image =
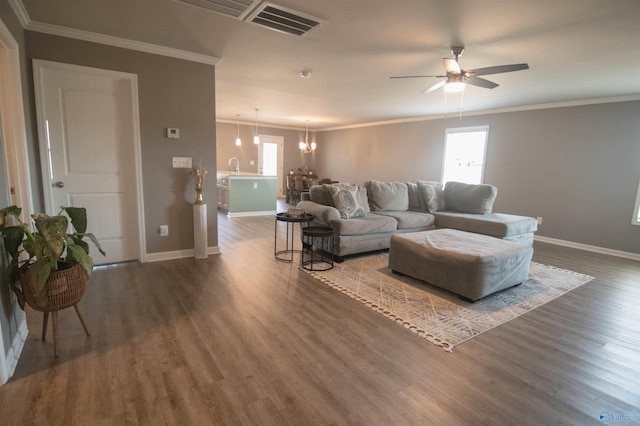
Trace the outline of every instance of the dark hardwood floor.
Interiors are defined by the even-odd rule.
[[[5,425],[112,425],[116,424],[175,425],[316,425],[339,424],[380,425],[485,425],[600,424],[600,413],[610,412],[609,424],[640,422],[640,263],[547,244],[535,244],[535,261],[595,276],[594,280],[537,309],[446,352],[350,298],[299,271],[297,265],[278,262],[273,259],[274,217],[231,218],[219,216],[220,253],[205,260],[186,259],[146,264],[130,263],[95,270],[81,307],[92,335],[86,337],[73,309],[60,312],[60,357],[54,359],[52,341],[40,342],[41,314],[28,310],[29,337],[13,378],[0,389],[0,422]]]

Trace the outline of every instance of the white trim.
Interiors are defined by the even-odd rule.
[[[4,23],[0,20],[0,66],[2,70],[0,74],[0,84],[3,88],[0,92],[0,111],[2,115],[7,165],[9,183],[15,188],[15,194],[11,197],[13,203],[23,208],[23,220],[29,217],[33,210],[27,143],[21,80],[18,44]]]
[[[6,356],[0,356],[0,383],[4,384],[11,378],[15,371],[20,355],[21,354],[29,332],[26,320],[20,323],[18,331],[14,337]],[[0,337],[0,349],[3,349],[3,344]]]
[[[638,187],[633,213],[631,224],[634,225],[640,225],[640,183],[639,181]]]
[[[31,21],[28,13],[21,0],[9,0],[9,3],[23,28],[26,28],[30,21]]]
[[[640,254],[611,249],[563,240],[535,235],[534,240],[536,241],[568,247],[602,254],[640,261]]]
[[[10,196],[13,203],[23,208],[23,220],[30,216],[33,206],[27,154],[27,144],[20,67],[19,45],[1,18],[0,20],[0,107],[6,164],[1,165],[7,172],[8,183],[16,190]],[[6,332],[10,336],[9,330],[0,329],[0,384],[6,383],[13,374],[24,345],[28,332],[25,312],[20,309],[14,294],[10,290],[9,303],[9,327],[16,326],[15,334],[9,348],[4,348],[4,337]]]
[[[131,113],[133,146],[134,154],[135,196],[137,200],[138,245],[138,260],[142,263],[146,262],[146,244],[144,198],[142,174],[142,163],[137,75],[130,73],[42,60],[34,59],[33,64],[35,98],[43,184],[44,189],[50,188],[50,165],[48,161],[47,144],[45,138],[47,133],[44,127],[44,100],[42,96],[42,70],[46,68],[74,72],[89,74],[118,79],[128,83],[131,95],[132,109]],[[45,207],[48,212],[54,212],[50,191],[45,190]]]
[[[180,250],[164,252],[152,253],[147,253],[146,258],[147,262],[155,262],[195,257],[195,249],[187,249],[183,250]],[[217,245],[212,247],[208,247],[207,254],[217,255],[221,253],[220,249]]]
[[[195,53],[154,44],[127,39],[75,29],[51,24],[34,21],[30,21],[26,27],[27,30],[90,42],[143,52],[195,62],[211,65],[216,65],[220,60],[220,58],[210,55]]]
[[[138,244],[139,262],[145,263],[147,251],[146,246],[146,225],[145,216],[142,165],[141,139],[140,126],[139,102],[138,91],[138,76],[133,74],[130,81],[132,93],[131,105],[132,111],[132,121],[134,145],[134,155],[137,202],[138,220]]]

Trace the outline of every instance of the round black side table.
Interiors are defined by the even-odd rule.
[[[294,249],[295,224],[299,222],[300,230],[305,229],[302,227],[303,223],[307,224],[313,220],[314,216],[307,213],[300,215],[291,215],[288,213],[284,212],[282,213],[277,213],[274,228],[274,255],[277,260],[290,263],[293,262],[293,254],[297,252],[299,253],[302,251]],[[286,222],[286,228],[285,245],[284,249],[278,250],[278,222]]]
[[[307,270],[314,271],[324,271],[332,269],[334,266],[333,252],[334,236],[334,231],[331,227],[317,226],[309,226],[302,229],[302,242],[303,248],[301,256],[301,267]]]

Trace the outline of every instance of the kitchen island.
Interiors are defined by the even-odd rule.
[[[231,172],[227,173],[217,173],[217,209],[231,217],[244,216],[274,215],[276,213],[277,193],[277,176],[266,176],[254,173],[241,172],[237,174]]]

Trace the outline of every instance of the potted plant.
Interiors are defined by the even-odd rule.
[[[18,297],[19,304],[24,310],[25,294],[32,295],[26,299],[31,304],[31,300],[36,304],[35,308],[46,306],[48,299],[47,281],[54,272],[77,267],[88,280],[93,267],[93,261],[89,254],[89,245],[85,237],[93,242],[101,254],[106,255],[94,235],[86,232],[87,224],[86,209],[81,207],[63,207],[57,215],[51,216],[41,213],[32,215],[33,227],[20,219],[21,207],[11,206],[0,210],[0,234],[3,238],[5,251],[9,254],[8,276],[12,288]],[[68,230],[69,218],[73,229],[71,234]],[[15,219],[15,226],[9,223],[10,216]]]

